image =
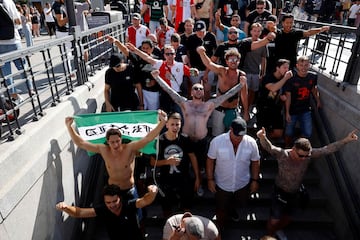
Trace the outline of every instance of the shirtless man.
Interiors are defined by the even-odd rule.
[[[213,63],[207,55],[203,47],[198,47],[197,50],[204,64],[211,71],[218,75],[218,81],[217,96],[224,95],[230,89],[238,83],[240,82],[244,85],[239,92],[241,100],[243,106],[248,106],[248,93],[246,81],[246,74],[242,71],[238,69],[238,67],[240,60],[240,54],[236,48],[231,48],[226,52],[225,57],[227,67]],[[217,136],[225,132],[225,131],[230,125],[233,119],[237,117],[238,113],[239,99],[238,95],[235,95],[224,102],[219,106],[215,108],[212,117],[212,135]],[[245,120],[247,120],[248,116],[244,116]],[[243,114],[248,115],[248,112]]]
[[[184,117],[184,125],[182,129],[182,133],[187,135],[192,143],[193,144],[196,156],[199,162],[200,167],[205,167],[205,163],[208,143],[207,134],[208,134],[207,123],[210,116],[214,109],[219,106],[227,99],[232,96],[240,90],[242,86],[246,85],[246,79],[228,91],[224,94],[219,96],[215,99],[211,99],[205,102],[203,101],[204,97],[204,87],[200,83],[196,83],[192,86],[191,91],[192,100],[188,100],[180,95],[167,84],[159,75],[159,71],[153,71],[152,74],[154,78],[163,89],[164,91],[168,93],[175,103],[180,106]]]
[[[108,184],[113,184],[118,185],[123,192],[128,192],[134,188],[134,177],[135,157],[138,151],[155,138],[160,132],[165,125],[167,120],[167,114],[159,109],[159,117],[160,121],[155,128],[151,131],[142,139],[125,144],[122,143],[121,132],[117,129],[112,128],[107,131],[106,136],[106,144],[94,144],[84,140],[80,136],[75,130],[72,125],[74,118],[70,117],[65,118],[65,123],[68,129],[70,135],[74,143],[79,147],[88,151],[101,154],[104,160],[109,177]]]
[[[285,239],[283,231],[280,231],[288,225],[291,221],[291,215],[296,207],[299,199],[299,191],[301,187],[303,179],[309,165],[313,160],[340,150],[340,148],[347,144],[358,140],[358,136],[356,134],[358,130],[351,131],[346,137],[342,139],[319,148],[313,148],[309,140],[305,138],[298,138],[290,149],[283,149],[272,144],[267,137],[265,128],[264,127],[257,132],[257,136],[263,149],[276,158],[278,167],[275,183],[271,209],[270,219],[268,220],[267,227],[268,235],[273,236],[277,235],[281,239]]]

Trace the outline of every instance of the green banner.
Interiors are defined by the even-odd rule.
[[[146,136],[151,130],[155,128],[158,122],[158,111],[129,111],[127,112],[114,112],[108,113],[84,114],[75,116],[74,119],[80,135],[84,140],[94,143],[106,143],[106,131],[111,128],[118,128],[122,134],[122,141],[125,142],[137,140]],[[148,144],[142,149],[140,151],[147,154],[156,154],[155,140]]]

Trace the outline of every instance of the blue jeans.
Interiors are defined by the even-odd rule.
[[[308,111],[303,113],[295,115],[291,115],[291,122],[287,122],[286,124],[285,135],[288,136],[293,136],[294,134],[295,127],[297,122],[299,121],[301,132],[302,137],[309,138],[312,134],[312,118],[311,111]]]
[[[11,62],[6,62],[1,68],[2,73],[6,82],[6,85],[9,86],[13,84],[14,82],[12,77],[7,77],[12,74],[11,67]],[[0,45],[0,54],[2,54],[14,51],[21,49],[21,43],[19,42],[17,43]],[[19,58],[13,61],[15,65],[18,70],[23,70],[22,60],[24,64],[24,60]],[[16,93],[15,88],[16,87],[11,87],[9,91],[10,91],[11,94]],[[32,88],[31,83],[30,86]]]

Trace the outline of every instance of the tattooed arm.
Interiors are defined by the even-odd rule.
[[[209,102],[212,102],[214,104],[214,108],[218,107],[219,106],[225,101],[229,98],[233,96],[234,95],[239,92],[239,91],[243,86],[243,84],[241,83],[239,83],[236,85],[224,94],[219,96],[214,99],[210,99]]]
[[[320,157],[324,155],[330,154],[339,150],[341,147],[350,142],[355,141],[359,138],[358,137],[356,134],[357,130],[354,130],[351,132],[343,139],[327,145],[321,148],[314,148],[311,153],[311,158],[316,158]]]
[[[264,127],[257,132],[257,137],[259,138],[261,146],[268,152],[273,155],[277,155],[282,152],[283,152],[283,149],[279,147],[274,146],[266,136],[266,132]]]
[[[163,90],[169,94],[169,95],[173,100],[176,104],[181,105],[181,103],[185,102],[186,100],[186,98],[185,98],[180,95],[164,81],[159,75],[159,70],[155,70],[151,72],[151,73],[154,78]]]

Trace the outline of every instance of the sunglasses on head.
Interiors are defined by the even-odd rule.
[[[203,90],[203,88],[201,87],[193,87],[192,89],[196,91],[201,90]]]
[[[171,53],[165,53],[166,56],[171,56],[176,54],[173,52],[169,52]]]

